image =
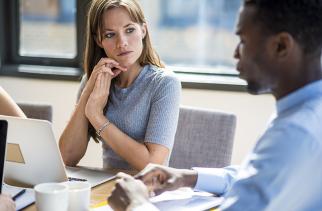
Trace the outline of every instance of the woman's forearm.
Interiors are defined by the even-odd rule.
[[[75,166],[84,155],[86,151],[88,143],[88,120],[85,115],[85,111],[86,99],[81,98],[73,113],[71,118],[64,130],[60,138],[59,143],[60,150],[65,164],[69,166]]]
[[[123,132],[112,123],[111,123],[101,132],[101,136],[106,144],[115,152],[122,158],[128,162],[131,166],[137,170],[142,170],[147,164],[151,162],[159,164],[163,164],[164,161],[168,155],[168,150],[166,149],[164,153],[160,156],[160,154],[151,152],[148,147],[144,143],[140,143],[133,139]],[[103,116],[99,118],[97,118],[95,122],[93,121],[92,123],[97,132],[99,128],[108,120]]]

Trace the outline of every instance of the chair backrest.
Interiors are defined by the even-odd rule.
[[[52,117],[53,111],[52,106],[47,104],[29,103],[18,103],[18,105],[26,115],[29,118],[47,120],[51,122],[52,122]]]
[[[180,110],[178,125],[176,133],[174,145],[170,159],[169,166],[177,168],[206,167],[223,167],[229,165],[231,161],[233,142],[236,124],[236,117],[235,115],[218,111],[209,110],[187,107],[181,107]]]

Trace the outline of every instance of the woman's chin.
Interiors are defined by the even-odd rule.
[[[119,65],[123,67],[128,69],[129,68],[133,66],[135,64],[132,62],[125,62],[119,61]]]

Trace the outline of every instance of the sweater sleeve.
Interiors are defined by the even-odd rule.
[[[166,73],[160,80],[153,97],[151,102],[151,106],[149,118],[147,127],[145,135],[145,142],[159,144],[164,146],[171,150],[173,146],[178,120],[181,94],[181,82],[177,79],[173,73]]]

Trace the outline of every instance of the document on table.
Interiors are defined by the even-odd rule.
[[[205,192],[196,192],[189,188],[183,188],[173,191],[164,192],[158,196],[150,198],[150,200],[159,210],[164,211],[191,211],[206,210],[211,208],[218,207],[222,203],[223,199],[222,197],[215,197],[213,194]],[[113,210],[107,205],[91,209],[93,211]]]
[[[35,197],[34,190],[29,188],[24,188],[13,186],[7,184],[3,184],[2,189],[3,187],[2,192],[10,195],[13,196],[15,195],[23,189],[26,189],[26,192],[16,199],[15,204],[16,202],[16,210],[18,210],[22,209],[35,202]]]
[[[205,192],[196,192],[189,188],[182,188],[175,191],[169,191],[162,194],[158,196],[151,198],[150,201],[158,208],[162,211],[184,211],[193,210],[195,211],[200,210],[204,210],[216,207],[220,205],[223,200],[223,197],[215,197],[213,194]]]

